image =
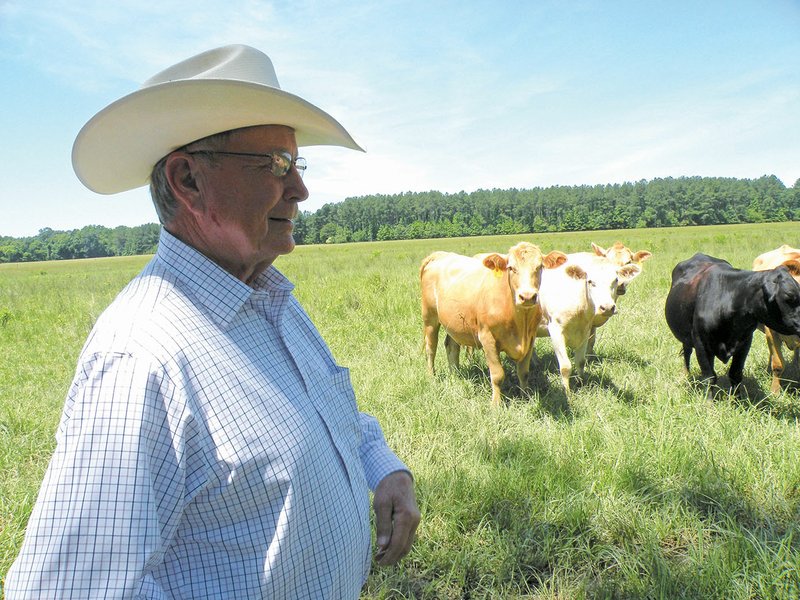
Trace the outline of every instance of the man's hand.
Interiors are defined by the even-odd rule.
[[[376,563],[382,566],[394,565],[409,552],[421,516],[417,505],[411,476],[405,471],[397,471],[390,474],[380,481],[374,493],[373,506],[375,514],[377,544]]]

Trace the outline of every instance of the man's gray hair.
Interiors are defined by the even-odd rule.
[[[178,204],[173,194],[166,176],[166,162],[169,154],[159,160],[152,169],[150,179],[150,193],[159,220],[162,225],[168,225],[175,217],[178,208]],[[231,131],[225,131],[197,140],[179,148],[174,151],[190,151],[193,146],[202,144],[204,149],[217,149],[230,138]],[[208,158],[213,160],[213,156]]]

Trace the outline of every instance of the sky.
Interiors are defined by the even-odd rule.
[[[600,184],[690,176],[753,178],[774,174],[789,188],[800,178],[800,0],[584,0],[326,1],[208,0],[143,2],[139,0],[0,0],[0,236],[34,236],[42,229],[70,230],[88,225],[133,226],[157,221],[146,187],[106,197],[84,189],[71,168],[71,148],[78,130],[100,109],[136,89],[153,74],[199,52],[232,43],[252,45],[271,56],[281,87],[306,99],[338,119],[367,153],[332,147],[303,147],[310,198],[300,206],[308,212],[349,197],[433,190],[444,192]]]

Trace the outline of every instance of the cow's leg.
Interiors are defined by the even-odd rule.
[[[535,337],[531,341],[528,350],[519,361],[516,362],[517,373],[521,390],[527,390],[529,386],[529,375],[531,364],[531,360],[534,353],[534,349]]]
[[[688,378],[690,371],[690,360],[693,349],[692,343],[684,343],[683,346],[684,371],[684,373]]]
[[[770,358],[770,368],[772,375],[771,392],[774,394],[780,394],[782,389],[781,382],[785,366],[784,358],[782,354],[782,340],[781,335],[769,328],[765,328],[765,335],[767,342]],[[795,352],[795,358],[797,353]]]
[[[583,344],[574,350],[574,357],[575,373],[578,378],[582,379],[584,374],[586,361],[587,350],[588,340]]]
[[[491,402],[493,407],[499,407],[501,403],[501,393],[500,389],[504,379],[505,375],[496,342],[490,334],[486,334],[480,337],[480,341],[484,350],[487,363],[489,369],[492,392]]]
[[[693,332],[694,348],[701,372],[701,380],[707,389],[707,396],[709,400],[713,400],[715,388],[717,381],[717,377],[714,368],[714,364],[715,354],[703,342],[699,335]]]
[[[741,385],[743,377],[743,371],[746,359],[749,352],[752,341],[752,333],[733,356],[730,369],[728,373],[732,389],[735,389],[740,397],[746,397],[746,391]]]
[[[534,344],[532,344],[532,347],[530,355],[530,367],[533,368],[537,365],[534,364],[537,363],[539,359],[538,358]]]
[[[460,350],[460,345],[447,333],[444,343],[449,364],[452,370],[458,370],[459,366]]]
[[[424,323],[424,329],[425,347],[427,359],[428,371],[432,376],[435,372],[435,358],[437,350],[438,338],[440,326],[440,322],[436,321],[432,323]]]
[[[572,370],[572,365],[570,361],[563,334],[560,328],[556,324],[552,323],[548,325],[550,337],[559,366],[562,384],[568,395],[570,392],[570,377]]]
[[[586,355],[596,357],[595,353],[594,348],[596,337],[596,333],[597,327],[594,325],[592,325],[589,338],[587,343],[586,350]]]

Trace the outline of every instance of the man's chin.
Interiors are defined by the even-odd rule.
[[[291,233],[289,233],[284,235],[271,237],[268,245],[270,249],[274,254],[279,255],[287,254],[293,251],[296,247],[296,243]]]

